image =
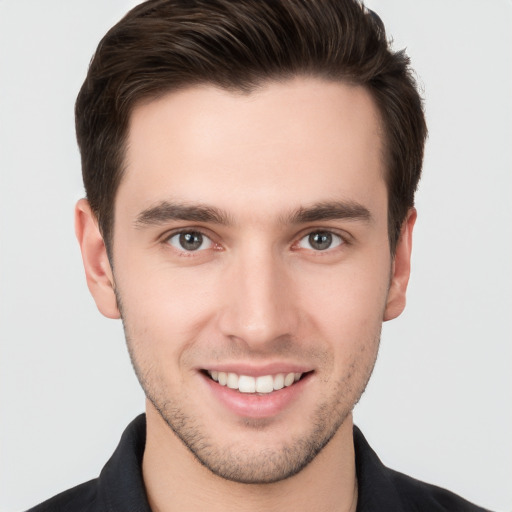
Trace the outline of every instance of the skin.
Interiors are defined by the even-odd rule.
[[[309,78],[297,78],[282,83],[268,83],[250,94],[233,93],[207,85],[192,87],[137,106],[131,115],[125,173],[116,196],[112,267],[94,217],[85,199],[76,204],[76,230],[82,251],[88,284],[100,311],[110,319],[122,316],[131,357],[147,398],[147,440],[142,471],[150,503],[154,511],[191,510],[354,510],[357,500],[351,411],[365,389],[377,356],[382,321],[396,317],[403,311],[410,268],[411,240],[416,214],[411,208],[393,259],[390,253],[387,229],[387,196],[380,119],[370,94],[361,87]],[[294,386],[292,396],[266,414],[246,414],[220,400],[219,386],[205,375],[204,370],[228,370],[244,374],[265,375],[285,367],[309,374]],[[178,232],[201,233],[204,239],[198,250],[188,251],[181,246]],[[310,242],[312,233],[332,235],[330,247],[320,250]],[[252,411],[257,400],[265,408],[273,398],[244,395],[240,399]]]

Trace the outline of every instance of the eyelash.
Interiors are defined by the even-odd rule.
[[[193,257],[196,253],[200,253],[210,249],[216,250],[220,250],[220,245],[215,242],[212,237],[199,228],[190,228],[188,229],[182,229],[166,234],[163,238],[163,243],[169,245],[182,256]],[[325,254],[329,254],[336,249],[345,245],[349,245],[350,241],[347,235],[343,235],[331,229],[315,228],[317,229],[310,229],[305,233],[301,234],[299,238],[292,244],[292,249],[297,250],[301,250],[300,243],[305,239],[314,235],[322,234],[331,236],[333,238],[338,239],[338,243],[333,247],[330,246],[325,249],[317,249],[319,250],[304,248],[318,255]],[[191,234],[199,235],[203,238],[202,242],[209,241],[209,246],[205,248],[199,248],[195,250],[187,250],[171,243],[173,238],[183,235],[189,235]]]

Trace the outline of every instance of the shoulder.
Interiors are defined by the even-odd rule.
[[[98,499],[97,478],[63,492],[44,502],[28,510],[27,512],[99,512],[103,512],[103,507],[99,504]]]
[[[480,507],[467,501],[458,495],[446,489],[420,481],[402,473],[386,468],[388,475],[399,495],[405,509],[410,511],[449,512],[486,512],[486,509]]]
[[[386,510],[392,510],[396,512],[484,512],[487,510],[471,503],[454,493],[440,487],[423,482],[385,466],[370,446],[359,429],[354,426],[354,443],[359,491],[359,497],[358,512],[370,512]]]
[[[28,510],[27,512],[108,512],[129,510],[143,512],[151,512],[147,502],[141,468],[145,442],[145,433],[146,429],[145,416],[141,415],[134,420],[125,430],[117,447],[113,454],[101,471],[99,477],[67,490],[40,504]]]

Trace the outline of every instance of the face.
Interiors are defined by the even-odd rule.
[[[114,317],[121,311],[129,350],[138,376],[152,408],[203,465],[224,478],[245,482],[273,482],[289,477],[307,465],[337,433],[364,390],[376,358],[382,321],[401,313],[409,269],[410,237],[414,216],[410,215],[394,262],[390,256],[387,227],[387,199],[378,113],[369,94],[361,87],[304,78],[281,83],[270,83],[247,96],[204,85],[177,92],[136,107],[131,118],[125,173],[116,197],[112,273],[100,242],[86,242],[94,227],[85,203],[78,207],[77,230],[81,239],[89,285],[103,314]]]

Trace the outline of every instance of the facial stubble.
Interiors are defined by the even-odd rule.
[[[249,440],[247,446],[217,446],[208,431],[208,427],[186,413],[179,399],[175,400],[175,394],[168,392],[162,378],[155,374],[155,367],[150,364],[141,364],[136,340],[132,339],[119,296],[116,291],[117,300],[123,323],[128,349],[133,368],[147,398],[173,433],[183,444],[200,464],[219,477],[235,482],[246,484],[265,484],[277,482],[289,478],[303,470],[322,450],[331,440],[352,411],[365,389],[375,364],[380,338],[380,332],[360,351],[371,350],[374,355],[368,360],[364,357],[352,360],[345,375],[330,385],[336,390],[318,404],[310,416],[311,425],[305,434],[297,438],[284,441],[279,449],[255,446],[250,432],[260,432],[271,427],[272,421],[244,419],[239,427],[247,430]]]

